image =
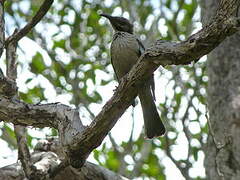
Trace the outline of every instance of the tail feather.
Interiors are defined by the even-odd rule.
[[[165,131],[165,128],[157,111],[157,110],[152,93],[151,92],[150,85],[147,85],[148,83],[142,87],[139,93],[139,96],[142,108],[144,121],[145,129],[145,133],[147,137],[148,138],[150,139],[156,137],[164,135]]]

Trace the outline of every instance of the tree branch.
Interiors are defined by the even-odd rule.
[[[54,178],[50,177],[50,179],[56,180],[69,179],[70,177],[75,179],[82,180],[90,179],[105,180],[128,180],[128,179],[107,169],[94,164],[89,162],[86,162],[84,166],[79,170],[74,169],[69,166],[57,174]],[[35,173],[35,179],[49,179],[49,174],[54,167],[59,163],[59,160],[54,153],[48,152],[37,152],[34,156],[35,161],[34,164],[38,169],[37,173]],[[25,178],[24,173],[22,170],[21,165],[20,163],[16,163],[11,165],[0,168],[0,176],[2,179],[13,180],[19,179],[23,179]]]
[[[10,43],[11,42],[17,42],[22,38],[28,34],[35,25],[39,23],[42,18],[43,18],[50,8],[54,0],[45,0],[36,14],[32,19],[32,20],[25,25],[21,30],[9,37],[7,39],[5,43],[6,43],[6,45]]]
[[[5,122],[13,122],[11,123],[27,126],[40,127],[38,128],[49,127],[58,128],[58,124],[60,121],[63,122],[67,120],[65,119],[71,119],[74,112],[74,110],[67,106],[62,104],[54,103],[46,104],[42,105],[36,104],[27,104],[18,100],[11,99],[3,97],[0,96],[0,120],[1,120]]]
[[[25,126],[18,125],[14,124],[14,132],[17,140],[18,150],[18,158],[21,162],[23,169],[27,178],[31,179],[31,178],[34,174],[36,170],[36,168],[32,165],[31,160],[30,153],[27,144],[27,137],[26,130]],[[7,77],[12,80],[16,83],[17,73],[17,58],[16,60],[17,55],[16,54],[17,42],[12,41],[6,46],[6,50],[7,70]],[[13,96],[13,98],[17,99],[17,91],[15,91],[15,93]],[[17,32],[15,29],[14,34]]]
[[[57,180],[64,179],[69,179],[70,176],[74,179],[84,180],[87,179],[110,180],[126,180],[128,179],[109,170],[89,162],[86,162],[81,169],[74,169],[67,165],[67,163],[62,165],[62,169],[54,174],[51,174],[55,171],[60,169],[57,168],[60,166],[60,161],[62,154],[61,150],[62,150],[60,143],[57,139],[50,139],[48,140],[40,141],[34,149],[34,153],[31,156],[31,160],[36,170],[33,178],[36,179],[51,179]],[[20,179],[24,179],[24,174],[21,167],[21,163],[17,163],[1,168],[0,169],[0,176],[2,179],[6,179],[10,180],[18,178]],[[57,153],[58,157],[54,154]]]
[[[16,54],[17,42],[11,42],[7,44],[6,49],[6,56],[7,72],[7,77],[15,82],[17,77],[17,58],[16,60],[17,55]],[[16,28],[13,34],[14,36],[17,32],[17,29]]]
[[[133,159],[135,160],[135,164],[131,174],[130,176],[133,180],[134,177],[137,177],[141,175],[141,169],[144,163],[147,159],[152,150],[152,142],[150,141],[144,141],[141,147],[140,154],[141,155],[139,159],[137,160]]]
[[[26,128],[22,126],[18,125],[14,125],[14,131],[17,139],[18,151],[18,158],[21,162],[22,166],[26,176],[27,177],[31,179],[32,175],[34,175],[35,169],[36,168],[32,165],[30,153],[27,144],[27,135]]]
[[[7,79],[1,71],[0,73],[0,95],[7,97],[9,97],[9,98],[14,96],[16,94],[17,90],[16,82],[8,78]]]
[[[1,129],[0,127],[0,129],[2,133],[0,137],[0,138],[8,143],[8,147],[9,145],[12,149],[16,149],[17,148],[17,144],[16,140],[11,134],[11,132],[8,132],[6,128],[4,126],[6,126],[5,124]]]
[[[0,2],[0,58],[2,54],[4,49],[5,37],[5,28],[4,13],[4,1],[2,0]]]

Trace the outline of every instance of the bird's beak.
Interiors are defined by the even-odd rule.
[[[103,13],[99,15],[102,16],[110,20],[114,17],[113,16]]]

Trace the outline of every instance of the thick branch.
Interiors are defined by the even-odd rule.
[[[87,179],[108,180],[128,180],[128,179],[107,169],[94,164],[89,162],[86,162],[84,166],[82,168],[80,172],[80,170],[76,170],[70,167],[65,168],[65,169],[57,174],[55,178],[50,178],[54,180],[71,179],[85,180]],[[38,167],[38,171],[36,171],[34,179],[49,179],[49,174],[50,170],[54,167],[59,160],[59,159],[54,156],[54,154],[47,152],[49,153],[38,153],[37,156],[40,156],[41,159],[37,162],[34,164]],[[21,164],[17,163],[1,168],[0,169],[0,176],[2,179],[13,180],[21,180],[25,178],[24,174],[21,168]]]
[[[71,119],[73,117],[71,115],[76,111],[67,106],[61,104],[55,103],[41,105],[37,104],[35,105],[27,104],[23,102],[16,100],[3,97],[0,96],[0,121],[8,122],[12,122],[12,123],[21,125],[26,126],[41,127],[39,128],[45,127],[49,127],[58,128],[58,123],[61,121],[63,124],[67,119]]]
[[[45,0],[36,14],[32,19],[31,21],[27,23],[25,27],[24,27],[19,31],[15,34],[14,34],[7,39],[6,41],[6,45],[13,41],[16,42],[18,41],[29,33],[34,26],[39,23],[42,18],[43,18],[50,8],[52,4],[55,1],[53,0]]]
[[[40,152],[32,154],[31,159],[31,160],[36,168],[33,169],[35,170],[34,175],[32,179],[40,180],[41,179],[49,179],[49,171],[59,164],[61,162],[60,161],[56,155],[54,153],[50,152]],[[17,163],[1,168],[0,169],[0,177],[3,179],[10,179],[8,180],[15,179],[24,179],[26,178],[23,171],[21,167],[22,166],[21,163]]]
[[[83,180],[87,179],[110,180],[127,180],[127,178],[121,176],[109,170],[89,162],[85,163],[81,170],[77,169],[74,169],[69,166],[62,169],[57,173],[55,177],[51,177],[51,174],[57,166],[59,166],[61,158],[57,157],[52,151],[59,153],[61,150],[60,144],[57,139],[52,139],[50,140],[46,140],[38,143],[37,147],[35,147],[34,152],[31,156],[31,160],[33,164],[35,172],[32,177],[34,179],[50,179],[58,180],[63,179],[76,179]],[[1,168],[0,169],[0,178],[5,179],[11,180],[12,179],[24,179],[24,174],[21,167],[21,163],[17,163]],[[61,157],[62,152],[59,156]]]

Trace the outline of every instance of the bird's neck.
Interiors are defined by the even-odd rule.
[[[126,33],[133,34],[133,32],[126,31],[122,31],[118,30],[115,29],[115,33],[119,32]]]
[[[114,34],[114,36],[120,36],[129,35],[133,35],[133,33],[131,33],[123,31],[115,31]]]
[[[128,36],[129,35],[131,35],[127,32],[121,31],[115,31],[113,36],[113,40],[116,40],[118,38],[124,38]]]

